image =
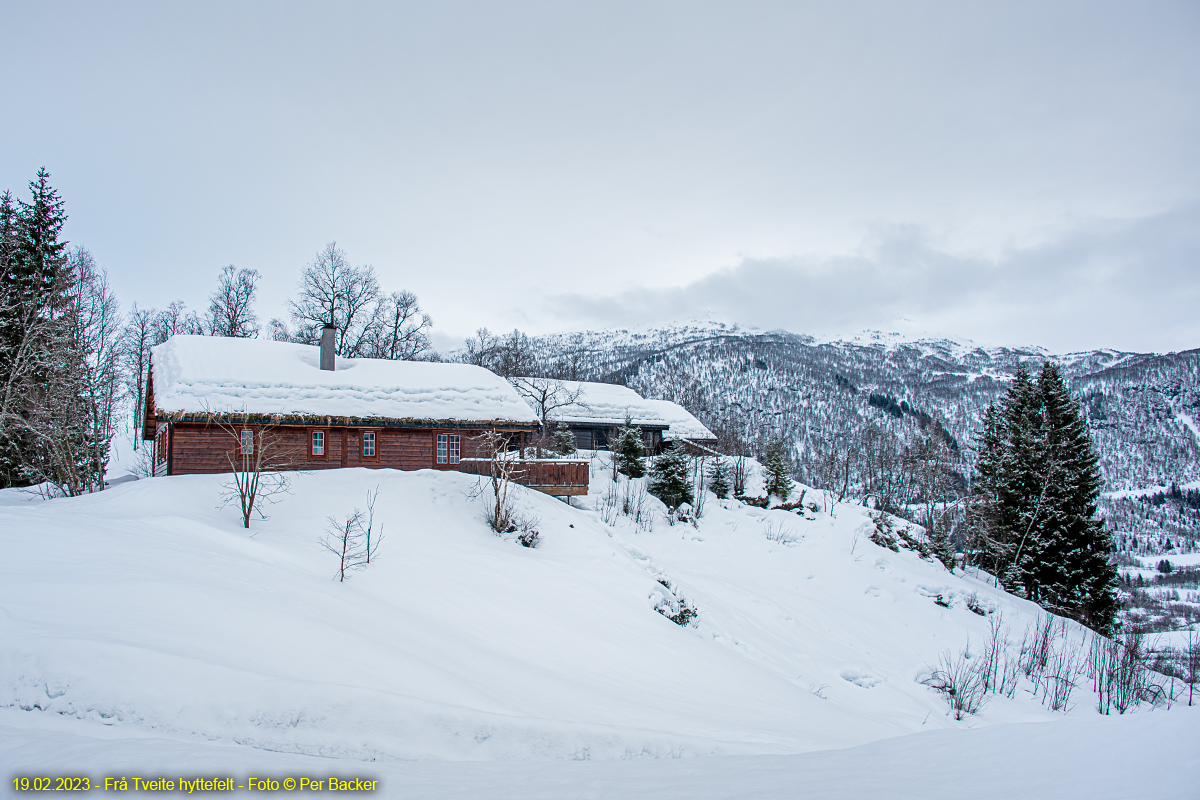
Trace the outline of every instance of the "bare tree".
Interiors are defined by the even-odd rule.
[[[1187,644],[1183,654],[1184,662],[1184,677],[1188,687],[1188,705],[1192,707],[1195,688],[1200,676],[1200,640],[1197,636],[1194,628],[1189,628]]]
[[[463,362],[482,366],[507,379],[515,377],[535,375],[539,372],[532,344],[527,335],[516,329],[503,337],[492,334],[487,328],[481,328],[476,331],[475,337],[467,337],[465,351],[462,357]]]
[[[474,336],[467,337],[465,341],[465,349],[461,357],[462,362],[488,368],[492,364],[495,357],[495,351],[498,345],[498,338],[485,327],[477,329]]]
[[[497,533],[510,533],[517,529],[517,516],[509,500],[509,491],[511,487],[523,473],[523,466],[519,458],[512,456],[509,451],[509,436],[494,430],[488,430],[473,438],[477,451],[485,455],[489,463],[488,478],[493,500],[484,516],[491,528]]]
[[[156,314],[154,318],[154,344],[160,344],[175,335],[202,335],[204,331],[204,326],[195,311],[189,312],[182,301],[174,301],[164,310]]]
[[[574,333],[558,350],[553,356],[553,376],[564,380],[581,381],[585,378],[589,352],[585,345],[585,336],[581,333]]]
[[[237,269],[232,265],[227,265],[222,270],[218,280],[218,287],[210,296],[206,324],[208,333],[213,336],[251,338],[258,335],[259,325],[253,309],[260,273],[256,270],[248,268]]]
[[[62,300],[52,308],[33,308],[22,318],[28,323],[7,376],[2,423],[8,435],[15,434],[29,446],[22,449],[21,472],[30,483],[47,485],[49,493],[71,496],[104,489],[103,481],[121,386],[119,305],[108,285],[107,278],[87,250],[77,247],[68,252],[65,264],[56,280],[62,284],[48,295]]]
[[[74,275],[75,292],[72,299],[71,328],[72,349],[78,361],[78,377],[89,450],[89,492],[102,489],[118,401],[121,393],[121,365],[122,348],[120,307],[115,295],[110,289],[106,273],[96,265],[90,253],[81,246],[72,249],[68,257],[68,264]]]
[[[374,307],[379,297],[380,290],[373,268],[369,266],[352,266],[335,242],[329,242],[302,271],[298,297],[288,302],[290,316],[296,327],[290,338],[309,344],[320,342],[321,328],[330,323],[336,328],[335,353],[348,358],[361,355],[371,337]]]
[[[395,360],[422,360],[435,355],[428,332],[432,325],[432,318],[427,314],[422,312],[416,295],[408,291],[399,291],[379,299],[371,319],[370,330],[364,353],[367,357]]]
[[[364,514],[360,509],[356,508],[342,520],[331,516],[327,518],[328,524],[324,537],[320,540],[321,545],[340,559],[337,574],[340,583],[345,580],[348,572],[365,569],[376,555],[379,546],[383,539],[383,526],[381,525],[378,534],[373,536],[373,526],[375,504],[379,493],[379,486],[372,492],[368,492],[367,512]]]
[[[540,421],[539,437],[536,443],[537,457],[541,458],[542,450],[550,448],[549,441],[553,434],[553,415],[558,410],[578,403],[583,395],[583,386],[570,389],[561,380],[537,377],[511,377],[510,382],[522,398],[529,402]]]
[[[816,439],[817,458],[816,467],[818,480],[824,490],[824,496],[831,512],[838,503],[844,501],[851,489],[859,452],[859,438],[854,432],[828,433]]]
[[[282,341],[286,342],[293,341],[293,336],[286,322],[277,318],[272,318],[268,323],[268,336],[273,341]]]
[[[209,414],[209,422],[228,435],[225,455],[232,474],[221,486],[222,507],[237,502],[241,513],[244,527],[249,529],[251,516],[257,508],[261,518],[266,518],[261,509],[263,504],[275,502],[276,496],[290,491],[291,480],[286,471],[294,470],[300,461],[301,451],[286,438],[280,435],[275,425],[253,420],[250,414],[244,412],[234,415]]]
[[[133,447],[137,451],[141,438],[140,434],[143,426],[150,365],[150,349],[154,344],[154,317],[156,312],[152,309],[140,309],[135,302],[127,316],[125,327],[122,334],[121,349],[125,377],[126,391],[131,403],[131,419],[133,430]]]

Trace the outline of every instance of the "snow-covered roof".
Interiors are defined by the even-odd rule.
[[[590,423],[605,426],[622,425],[628,413],[635,425],[669,425],[663,433],[664,439],[716,439],[715,435],[694,416],[680,405],[670,401],[645,399],[632,389],[620,385],[588,382],[562,381],[567,391],[583,390],[579,402],[558,409],[550,415],[558,421],[583,424]]]
[[[319,369],[319,347],[263,340],[180,335],[152,349],[154,407],[168,413],[238,413],[441,421],[488,421],[537,422],[537,416],[506,380],[483,368],[474,365],[345,358],[337,358],[335,371]]]

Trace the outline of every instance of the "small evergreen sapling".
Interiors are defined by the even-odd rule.
[[[554,435],[553,443],[555,451],[561,455],[569,455],[575,453],[577,449],[575,438],[571,430],[564,427],[556,428]]]
[[[650,472],[649,492],[664,502],[669,508],[674,509],[685,503],[691,504],[694,500],[690,469],[690,459],[682,443],[677,441],[667,451],[653,460]]]
[[[730,485],[728,475],[728,467],[722,458],[718,456],[710,467],[708,487],[718,498],[723,499],[728,497],[730,489]]]
[[[776,440],[769,445],[765,455],[763,467],[765,472],[766,486],[766,494],[778,496],[785,503],[794,485],[790,475],[790,469],[786,455],[786,445],[783,440]]]
[[[631,478],[641,478],[647,473],[644,461],[645,451],[640,429],[633,423],[631,417],[627,415],[624,426],[619,431],[616,445],[614,449],[614,459],[617,471]]]

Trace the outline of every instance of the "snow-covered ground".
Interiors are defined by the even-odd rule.
[[[518,505],[536,519],[543,544],[534,550],[492,534],[483,521],[476,479],[455,473],[339,470],[297,475],[290,493],[245,531],[234,508],[217,508],[221,476],[186,476],[126,482],[94,496],[46,501],[0,492],[0,758],[16,775],[67,770],[96,777],[127,769],[141,775],[210,770],[380,776],[412,796],[766,797],[785,796],[935,796],[961,785],[969,768],[996,778],[990,785],[1090,786],[1090,797],[1130,796],[1107,788],[1133,785],[1135,764],[1159,764],[1136,778],[1166,798],[1198,773],[1185,751],[1166,759],[1162,741],[1196,741],[1200,717],[1180,707],[1114,720],[1096,715],[1086,685],[1078,688],[1070,714],[1052,713],[1023,688],[1014,698],[992,697],[981,713],[957,722],[918,677],[943,651],[981,643],[999,613],[1018,641],[1038,608],[906,551],[893,552],[869,542],[870,520],[863,509],[845,505],[800,516],[709,499],[698,525],[668,524],[657,501],[646,500],[650,524],[604,510],[609,470],[601,457],[593,461],[594,492],[571,505],[528,490],[516,490]],[[376,485],[384,537],[377,562],[342,584],[333,579],[336,560],[317,543],[328,521],[362,507]],[[682,628],[655,611],[671,592],[700,612],[694,624]],[[984,617],[967,609],[967,598],[993,614]],[[1166,735],[1143,749],[1149,729]]]
[[[573,798],[635,800],[829,799],[846,800],[1008,800],[1015,797],[1062,800],[1127,800],[1144,797],[1160,800],[1194,800],[1200,760],[1195,743],[1200,716],[1196,709],[1175,709],[1168,713],[1078,717],[1047,724],[1018,724],[913,734],[846,749],[777,756],[722,756],[698,759],[639,759],[615,761],[356,761],[271,752],[238,746],[132,734],[104,726],[0,709],[0,756],[17,775],[59,774],[67,767],[76,775],[96,777],[233,777],[236,786],[253,777],[326,779],[331,776],[379,781],[377,796],[448,800],[569,800]]]

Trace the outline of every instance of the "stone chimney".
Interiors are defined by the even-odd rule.
[[[332,371],[335,370],[335,337],[336,329],[330,324],[323,326],[320,345],[320,369]]]

